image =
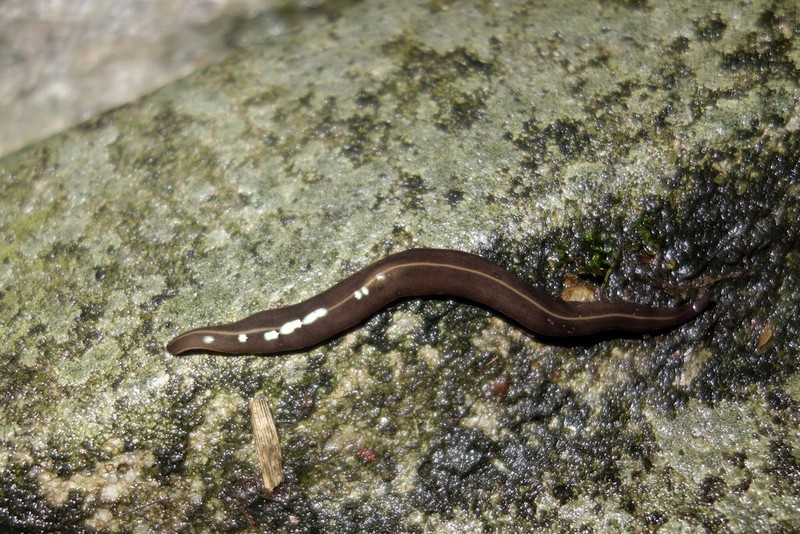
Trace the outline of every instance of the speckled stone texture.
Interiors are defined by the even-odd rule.
[[[88,123],[0,160],[0,444],[0,527],[32,530],[150,532],[237,531],[637,531],[786,532],[800,530],[800,291],[800,176],[798,11],[795,3],[752,1],[731,3],[638,1],[570,2],[359,2]],[[306,299],[382,255],[415,246],[448,247],[478,253],[559,294],[573,286],[608,297],[663,304],[679,302],[710,286],[717,305],[690,324],[660,335],[555,344],[536,339],[486,310],[446,299],[402,302],[334,341],[305,352],[274,357],[168,356],[163,345],[179,331]],[[260,393],[269,397],[281,440],[286,481],[269,495],[261,488],[247,402]]]

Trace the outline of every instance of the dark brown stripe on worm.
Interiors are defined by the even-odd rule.
[[[529,284],[514,274],[476,255],[452,250],[428,249],[413,249],[388,256],[368,266],[318,295],[296,305],[260,312],[233,323],[199,328],[179,334],[166,347],[174,355],[190,351],[204,351],[228,354],[266,354],[293,351],[316,345],[365,320],[390,303],[401,298],[443,295],[465,299],[484,305],[511,319],[535,334],[552,337],[583,336],[609,331],[632,333],[656,332],[684,323],[701,313],[710,303],[710,296],[706,293],[693,303],[676,307],[655,307],[626,302],[568,302],[554,298]]]

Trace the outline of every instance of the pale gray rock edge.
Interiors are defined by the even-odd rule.
[[[156,2],[149,0],[83,0],[79,4],[54,0],[3,0],[0,11],[0,156],[73,126],[100,113],[140,97],[201,67],[220,60],[240,46],[262,41],[292,27],[292,9],[284,3],[279,12],[276,3],[262,0],[167,0]]]

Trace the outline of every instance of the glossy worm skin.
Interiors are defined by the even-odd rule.
[[[668,329],[694,318],[710,304],[710,296],[706,293],[693,303],[676,307],[654,307],[625,302],[568,302],[554,298],[529,284],[514,274],[476,255],[452,250],[428,249],[413,249],[391,255],[366,267],[320,294],[296,305],[260,312],[233,323],[190,330],[175,337],[167,346],[169,353],[176,355],[191,351],[213,352],[227,354],[267,354],[294,351],[318,344],[364,321],[390,303],[401,298],[443,295],[469,300],[497,311],[533,333],[551,337],[584,336],[606,331],[645,333]]]

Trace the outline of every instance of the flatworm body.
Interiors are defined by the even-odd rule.
[[[296,305],[260,312],[233,323],[199,328],[179,334],[166,346],[169,352],[176,355],[192,351],[213,352],[227,354],[268,354],[300,350],[320,343],[362,322],[392,302],[403,298],[433,296],[448,296],[465,299],[486,306],[514,321],[532,333],[550,337],[586,336],[603,332],[648,333],[668,329],[694,318],[710,304],[710,296],[706,293],[694,302],[679,307],[655,307],[620,301],[568,302],[555,298],[532,286],[516,275],[476,255],[452,250],[430,249],[413,249],[391,255],[366,267],[320,294]]]

